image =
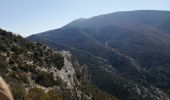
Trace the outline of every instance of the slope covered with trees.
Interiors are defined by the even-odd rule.
[[[13,33],[5,31],[0,29],[0,76],[4,78],[11,88],[11,91],[13,95],[15,100],[71,100],[101,100],[105,99],[110,100],[116,100],[116,97],[111,96],[95,87],[95,86],[91,85],[88,79],[88,74],[85,66],[80,66],[75,57],[68,51],[55,51],[44,45],[39,43],[29,41],[25,39],[18,35],[14,35]]]

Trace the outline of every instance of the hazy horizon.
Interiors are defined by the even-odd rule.
[[[102,1],[94,0],[92,1],[88,0],[84,1],[76,0],[69,1],[63,0],[55,0],[57,1],[49,0],[43,0],[45,1],[39,0],[31,0],[27,1],[17,0],[4,0],[6,1],[1,1],[1,8],[0,10],[1,14],[0,19],[1,23],[0,24],[0,28],[19,34],[25,37],[30,35],[33,34],[38,33],[49,30],[59,28],[76,19],[81,18],[87,18],[99,15],[116,12],[121,11],[145,10],[163,10],[170,11],[170,1],[168,0],[156,0],[158,1],[152,0],[149,1],[145,0],[141,1],[129,0],[125,1],[121,0],[120,1],[112,0],[100,0]]]

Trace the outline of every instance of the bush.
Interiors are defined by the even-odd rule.
[[[1,35],[0,33],[0,35],[3,36],[7,36],[8,34],[6,31],[2,30],[0,30]]]
[[[19,69],[23,70],[23,71],[28,73],[29,72],[36,73],[35,66],[29,65],[21,65],[21,64],[17,67],[19,67]]]
[[[60,93],[56,90],[52,90],[47,93],[45,93],[45,91],[43,89],[39,88],[33,88],[29,90],[27,94],[25,99],[28,100],[62,100],[62,97]]]
[[[9,70],[7,70],[8,65],[4,62],[0,60],[0,71],[1,73],[5,73]]]
[[[26,96],[26,100],[49,100],[49,98],[48,94],[44,93],[46,92],[40,88],[33,88],[29,90]]]
[[[53,75],[52,73],[48,73],[43,71],[37,71],[33,76],[32,78],[36,80],[35,81],[36,83],[46,87],[50,87],[55,85],[58,83],[54,80]]]
[[[4,45],[0,44],[0,50],[4,52],[7,52],[8,51],[6,47]]]
[[[21,85],[22,84],[17,82],[13,83],[15,82],[10,82],[11,84],[10,85],[11,89],[14,99],[15,100],[25,100],[25,95],[26,93],[23,86]]]
[[[49,98],[49,100],[62,100],[62,96],[59,92],[59,90],[58,92],[55,88],[55,90],[52,90],[48,92]]]
[[[0,62],[0,69],[6,69],[7,65],[8,66],[5,62],[1,61]]]
[[[17,81],[23,83],[29,83],[29,81],[27,77],[28,77],[27,73],[22,73],[20,70],[19,72],[17,68],[17,71],[10,71],[10,74],[9,72],[8,77],[12,78]]]
[[[11,65],[15,64],[15,60],[14,59],[10,59],[9,62],[10,66]]]
[[[56,65],[59,70],[61,70],[61,69],[64,65],[64,58],[61,54],[57,53],[59,54],[55,54],[52,59],[53,59],[54,64]]]
[[[20,49],[16,46],[14,44],[11,48],[11,51],[14,52],[18,52],[19,50]]]
[[[38,51],[34,51],[34,58],[36,58],[36,60],[39,56],[39,52]]]

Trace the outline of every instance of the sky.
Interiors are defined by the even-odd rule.
[[[59,28],[76,19],[81,18],[87,18],[98,15],[110,13],[120,11],[144,10],[169,10],[170,12],[170,0],[0,0],[0,28],[5,29],[5,30],[14,32],[14,33],[22,35],[24,37],[45,31]]]

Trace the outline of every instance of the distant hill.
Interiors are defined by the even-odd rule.
[[[85,19],[81,18],[74,21],[68,24],[61,28],[41,33],[28,37],[30,40],[46,44],[52,48],[57,50],[61,50],[63,49],[68,50],[76,56],[81,65],[87,65],[90,73],[92,82],[100,88],[113,95],[117,95],[119,99],[126,100],[169,100],[170,88],[170,11],[141,10],[137,11],[127,11],[119,12],[97,16],[90,18]]]

